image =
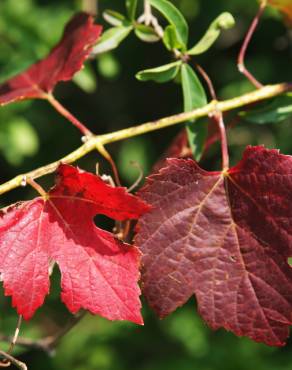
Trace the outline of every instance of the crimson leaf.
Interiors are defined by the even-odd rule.
[[[4,83],[0,87],[0,105],[7,104],[19,100],[37,98],[46,98],[46,93],[51,93],[55,86],[60,81],[66,81],[71,79],[75,73],[81,69],[84,61],[86,60],[93,46],[96,42],[102,30],[101,26],[93,24],[93,17],[85,13],[79,13],[70,20],[65,29],[61,40],[50,53],[46,58],[29,67],[28,69]]]
[[[150,304],[160,317],[166,316],[182,305],[195,293],[197,299],[199,312],[212,329],[223,327],[240,336],[244,335],[269,345],[283,345],[289,334],[289,326],[292,322],[292,272],[286,258],[292,255],[292,157],[279,154],[277,150],[268,150],[262,147],[248,147],[238,165],[225,172],[208,172],[203,170],[192,160],[170,159],[167,166],[157,174],[150,176],[140,195],[154,208],[140,219],[136,241],[142,252],[142,280],[145,294]]]
[[[14,205],[3,212],[0,219],[0,270],[4,284],[5,294],[11,296],[13,305],[25,319],[31,318],[37,308],[41,306],[49,290],[49,265],[54,261],[58,264],[61,272],[62,299],[70,311],[74,313],[83,308],[112,320],[128,320],[141,324],[143,320],[140,314],[139,288],[137,282],[139,275],[139,253],[136,248],[120,241],[114,235],[95,226],[92,218],[97,214],[103,214],[116,220],[121,220],[137,218],[147,210],[148,206],[137,198],[127,193],[125,189],[120,187],[112,187],[103,182],[101,178],[68,165],[59,166],[57,185],[48,192],[45,197],[38,197],[33,200]]]

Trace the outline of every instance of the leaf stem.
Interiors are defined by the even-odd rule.
[[[218,110],[215,110],[213,114],[211,112],[210,116],[214,121],[216,124],[220,133],[221,148],[222,158],[222,170],[224,171],[228,169],[229,167],[229,161],[228,146],[227,139],[226,130],[223,118],[223,115],[221,111],[217,109]]]
[[[261,2],[258,11],[252,22],[248,31],[246,35],[238,56],[238,70],[247,77],[250,82],[258,89],[262,87],[263,85],[255,78],[251,72],[249,72],[245,66],[245,57],[248,46],[255,31],[258,25],[260,19],[266,7],[266,0],[262,1]]]
[[[98,142],[96,146],[96,148],[101,155],[108,161],[111,166],[113,173],[115,182],[117,186],[121,186],[118,170],[115,163],[113,159],[109,153],[102,144]]]
[[[48,197],[47,196],[47,194],[45,190],[36,182],[35,182],[33,178],[29,177],[28,176],[26,180],[27,184],[28,184],[34,189],[44,198]]]
[[[214,86],[211,79],[207,73],[200,64],[195,64],[196,68],[199,72],[205,81],[208,87],[210,95],[212,99],[213,100],[217,100],[217,96],[215,91]]]
[[[45,97],[46,99],[55,109],[57,111],[74,125],[84,136],[88,137],[93,135],[91,131],[83,124],[71,113],[57,100],[55,98],[52,94],[46,94]]]
[[[129,138],[168,127],[191,120],[206,116],[213,112],[216,108],[220,111],[223,112],[242,107],[257,102],[277,96],[281,94],[292,90],[292,83],[282,83],[284,84],[268,85],[249,93],[228,100],[216,102],[211,102],[205,106],[192,111],[174,115],[157,120],[103,135],[92,136],[81,146],[61,159],[24,174],[21,174],[1,185],[0,186],[0,195],[20,186],[23,182],[23,178],[31,179],[35,179],[54,172],[61,163],[72,163],[83,157],[91,151],[96,150],[96,146],[101,144],[104,145]]]

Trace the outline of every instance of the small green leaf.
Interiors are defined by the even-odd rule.
[[[193,47],[189,50],[187,52],[188,55],[196,55],[201,54],[208,50],[218,38],[221,32],[221,30],[225,30],[231,28],[235,25],[235,21],[233,17],[230,13],[226,12],[220,14],[211,24],[206,32],[199,42]]]
[[[184,109],[186,112],[199,107],[204,106],[207,102],[206,95],[201,83],[193,69],[189,65],[185,63],[181,65],[181,79],[183,91],[184,99]]]
[[[130,19],[130,20],[134,20],[135,18],[137,7],[137,0],[126,0],[126,6],[128,15]]]
[[[159,36],[158,36],[152,27],[141,24],[137,24],[135,27],[135,30],[134,30],[137,37],[141,40],[145,42],[151,43],[156,42],[160,40]]]
[[[248,112],[241,112],[240,115],[242,118],[250,122],[258,124],[274,123],[278,123],[292,117],[292,93],[287,94],[276,98],[272,101],[262,107]]]
[[[96,55],[99,54],[106,52],[113,49],[117,48],[122,41],[127,37],[132,30],[134,26],[117,26],[119,27],[114,27],[109,29],[103,33],[101,37],[95,47],[93,48],[92,53]]]
[[[141,71],[136,74],[136,78],[141,81],[147,81],[151,80],[159,83],[163,83],[171,80],[175,78],[179,70],[180,66],[182,62],[181,61],[177,61],[177,62],[172,63],[158,67]]]
[[[164,0],[149,0],[150,4],[160,12],[168,21],[175,28],[180,45],[182,45],[182,49],[185,50],[187,46],[188,38],[188,25],[185,19],[181,13],[170,1]]]
[[[122,26],[125,20],[126,20],[124,16],[122,14],[112,10],[111,10],[108,9],[103,12],[103,17],[107,22],[113,26]]]
[[[184,45],[180,42],[177,36],[176,28],[172,25],[169,25],[165,28],[163,38],[163,42],[167,49],[171,51],[175,49],[179,49],[183,48]]]
[[[190,66],[186,64],[181,64],[181,82],[183,91],[184,103],[184,111],[186,112],[203,106],[207,104],[207,100],[205,92],[197,76],[194,71]],[[188,136],[189,141],[194,158],[199,161],[203,152],[204,144],[207,134],[207,128],[206,119],[200,119],[195,122],[193,121],[187,123],[186,125]]]

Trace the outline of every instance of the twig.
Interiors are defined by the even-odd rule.
[[[28,184],[40,195],[44,198],[47,198],[47,194],[45,190],[40,186],[42,185],[40,185],[31,178],[27,178],[26,180],[27,184]]]
[[[152,16],[151,6],[148,0],[144,0],[144,13],[145,21],[144,19],[145,25],[149,26],[150,25],[152,21],[153,15]]]
[[[133,191],[140,183],[143,179],[143,170],[141,166],[138,162],[134,161],[131,161],[130,164],[133,167],[138,169],[139,173],[139,174],[136,180],[135,181],[127,190],[129,192]]]
[[[20,329],[22,322],[22,315],[20,315],[18,316],[17,325],[14,334],[14,335],[11,341],[10,346],[7,352],[10,356],[15,346],[19,335]]]
[[[96,147],[98,151],[109,163],[112,169],[115,182],[115,183],[117,186],[121,186],[121,184],[117,167],[116,166],[114,161],[111,156],[102,144],[98,143],[97,143]]]
[[[47,344],[47,348],[51,351],[55,348],[57,344],[71,329],[77,325],[80,321],[87,313],[86,311],[80,311],[79,313],[71,317],[71,318],[67,325],[63,328],[55,335],[51,337],[49,337],[45,340]]]
[[[164,34],[163,28],[160,25],[157,19],[152,13],[151,6],[148,0],[144,0],[144,11],[142,15],[138,18],[137,22],[139,23],[143,23],[147,26],[148,26],[152,25],[154,30],[158,37],[162,39]]]
[[[266,7],[266,0],[262,0],[260,4],[259,9],[251,24],[249,29],[246,35],[240,51],[239,53],[238,60],[238,70],[247,77],[252,84],[257,88],[261,88],[263,85],[253,76],[251,72],[249,72],[245,66],[245,57],[247,48],[256,29],[260,19]]]
[[[229,157],[227,139],[225,124],[224,123],[222,111],[218,110],[220,109],[215,109],[213,113],[210,114],[210,118],[213,119],[217,126],[220,133],[221,150],[222,158],[222,170],[224,171],[228,169],[229,167]]]
[[[24,178],[36,179],[43,176],[54,172],[61,163],[72,163],[83,157],[88,153],[96,149],[96,146],[101,144],[104,145],[122,140],[144,134],[191,120],[206,116],[213,112],[215,107],[214,101],[202,107],[189,112],[185,112],[167,117],[154,121],[149,122],[136,126],[113,132],[108,134],[93,136],[88,139],[84,144],[74,151],[59,160],[29,172],[24,174],[21,174],[1,185],[0,186],[0,195],[20,186]],[[228,111],[248,105],[257,102],[271,98],[292,90],[292,83],[282,83],[284,84],[268,85],[249,93],[242,95],[238,97],[216,103],[216,107],[222,112]]]
[[[217,96],[212,82],[211,79],[207,73],[203,68],[201,65],[197,64],[196,63],[196,67],[199,72],[204,79],[208,87],[211,97],[213,100],[217,100]]]
[[[5,364],[4,367],[9,367],[11,363],[17,367],[18,368],[22,370],[27,370],[27,368],[26,364],[18,360],[9,354],[5,352],[0,350],[0,356],[3,357],[6,361],[7,362],[3,364]],[[0,366],[1,368],[2,364],[4,363],[1,363]]]
[[[87,137],[92,135],[91,131],[83,124],[71,113],[57,100],[56,100],[54,96],[50,94],[45,94],[44,97],[56,110],[57,111],[74,125],[83,135]]]
[[[29,338],[25,338],[19,337],[16,344],[23,347],[32,349],[36,349],[41,350],[49,354],[51,354],[54,349],[59,341],[74,327],[78,324],[81,319],[86,315],[86,311],[81,311],[80,313],[72,317],[66,326],[58,331],[55,335],[39,339],[34,340]],[[8,336],[0,335],[0,341],[11,342],[12,337]]]

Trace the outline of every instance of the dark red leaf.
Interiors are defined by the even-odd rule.
[[[139,289],[137,283],[139,276],[139,254],[136,248],[120,241],[114,235],[95,226],[93,219],[96,214],[103,214],[117,220],[121,220],[137,218],[149,208],[144,202],[126,192],[124,188],[118,187],[114,188],[106,184],[97,176],[82,171],[68,165],[60,165],[57,185],[44,197],[15,205],[3,212],[0,222],[0,269],[6,295],[12,296],[13,304],[25,319],[31,318],[37,308],[42,305],[49,290],[49,266],[53,261],[57,263],[61,272],[62,299],[73,314],[83,308],[112,320],[128,320],[142,324],[140,312]]]
[[[141,193],[143,199],[153,206],[152,210],[140,219],[136,241],[142,252],[142,280],[145,294],[150,304],[160,317],[166,316],[182,305],[195,293],[197,299],[199,312],[207,323],[214,329],[223,327],[241,336],[248,336],[253,339],[271,345],[283,345],[289,333],[289,326],[292,322],[292,272],[287,260],[292,253],[292,157],[279,154],[277,150],[268,150],[262,147],[248,147],[240,163],[226,172],[205,172],[193,160],[171,159],[166,167],[150,177]]]
[[[35,98],[46,98],[46,93],[51,93],[55,86],[60,81],[66,81],[71,79],[75,73],[81,69],[84,62],[87,58],[93,46],[96,42],[103,28],[98,25],[94,25],[92,16],[85,13],[79,13],[70,20],[65,29],[63,36],[59,43],[46,58],[36,63],[20,74],[12,78],[0,86],[0,106],[14,101]]]

